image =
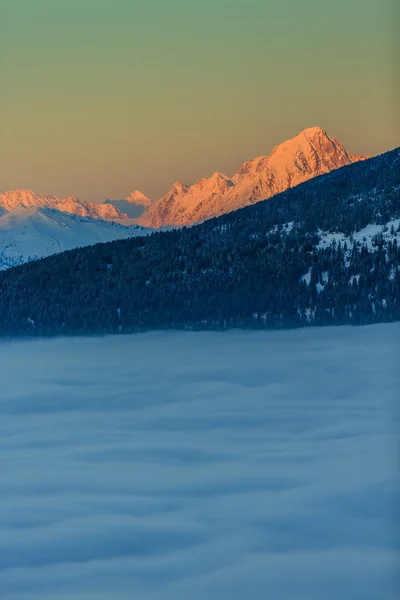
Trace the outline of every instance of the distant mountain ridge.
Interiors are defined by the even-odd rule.
[[[79,200],[76,196],[71,196],[64,198],[50,195],[46,196],[35,192],[31,190],[13,190],[0,193],[0,207],[4,209],[3,211],[12,211],[19,205],[29,208],[30,207],[52,208],[65,213],[73,214],[78,216],[104,220],[119,221],[126,219],[126,217],[123,213],[113,206],[108,204],[97,204]]]
[[[53,208],[62,212],[97,219],[121,222],[133,219],[136,224],[157,229],[161,228],[191,225],[267,199],[312,178],[352,163],[369,158],[365,155],[356,155],[348,152],[340,142],[317,126],[303,131],[294,138],[276,146],[269,156],[262,156],[246,162],[240,168],[231,178],[217,171],[210,178],[201,178],[191,185],[175,182],[169,191],[157,200],[152,200],[137,190],[122,200],[107,200],[103,203],[81,201],[75,195],[64,198],[50,195],[46,196],[30,190],[13,190],[0,193],[0,214],[14,209],[20,204],[27,207]]]
[[[216,171],[210,178],[202,178],[189,186],[177,181],[168,192],[160,199],[147,205],[137,223],[154,228],[189,225],[203,221],[211,217],[218,216],[269,198],[308,180],[346,165],[369,158],[365,155],[356,155],[348,152],[340,142],[317,126],[303,131],[294,138],[283,143],[276,147],[269,156],[262,156],[244,163],[232,178]]]
[[[153,202],[141,192],[135,189],[127,198],[120,200],[113,200],[107,199],[105,204],[114,206],[117,209],[129,217],[129,218],[138,219]]]

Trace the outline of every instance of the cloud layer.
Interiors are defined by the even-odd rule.
[[[398,348],[400,324],[357,328],[312,329],[292,332],[162,333],[121,337],[0,343],[0,374],[2,385],[0,404],[1,475],[0,484],[0,598],[7,600],[132,600],[182,600],[266,598],[285,600],[395,600],[399,542],[396,506],[400,498],[396,487],[400,390]]]

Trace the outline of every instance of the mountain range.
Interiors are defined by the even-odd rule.
[[[12,190],[0,194],[0,208],[3,212],[13,210],[19,204],[29,207],[53,208],[59,211],[95,219],[122,221],[134,218],[138,224],[154,228],[189,225],[205,220],[269,198],[312,178],[349,164],[369,158],[365,155],[358,155],[348,152],[342,144],[319,127],[313,127],[303,131],[294,138],[279,145],[267,156],[262,156],[244,163],[231,178],[217,171],[210,178],[201,178],[191,185],[175,182],[169,191],[157,200],[152,200],[138,190],[121,200],[107,200],[103,203],[94,203],[82,201],[75,196],[63,198],[42,195],[29,190]]]
[[[3,213],[14,210],[17,206],[49,208],[57,210],[61,212],[94,219],[118,221],[126,219],[126,216],[113,206],[109,204],[97,204],[79,200],[76,196],[71,196],[64,198],[60,198],[56,196],[39,194],[30,190],[12,190],[0,193],[0,207]]]
[[[337,140],[317,126],[303,131],[293,139],[276,147],[269,156],[263,156],[244,163],[232,178],[216,171],[210,178],[201,178],[191,185],[176,182],[169,191],[158,200],[152,200],[137,190],[122,200],[108,200],[103,203],[85,202],[72,195],[62,198],[51,195],[45,195],[29,190],[13,190],[0,193],[0,264],[3,268],[74,247],[89,245],[97,241],[106,241],[139,234],[143,235],[153,229],[185,226],[194,224],[270,198],[275,195],[320,175],[367,158],[363,155],[352,154]],[[110,222],[120,226],[110,227]],[[140,229],[132,225],[141,225]]]

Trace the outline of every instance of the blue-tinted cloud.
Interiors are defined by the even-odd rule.
[[[132,600],[174,600],[214,598],[234,600],[267,597],[283,600],[395,600],[398,543],[397,492],[396,488],[400,383],[397,376],[399,324],[359,328],[337,328],[265,333],[163,333],[118,337],[0,343],[0,437],[1,459],[0,500],[0,598],[7,600]]]

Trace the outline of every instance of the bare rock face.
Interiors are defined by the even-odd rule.
[[[152,203],[137,222],[143,225],[156,228],[167,226],[177,226],[190,225],[266,199],[319,175],[369,157],[349,153],[340,142],[329,136],[322,128],[315,127],[303,131],[296,137],[276,147],[270,155],[256,158],[243,164],[237,173],[231,178],[221,173],[214,173],[211,178],[200,179],[190,187],[177,182],[160,200]]]

